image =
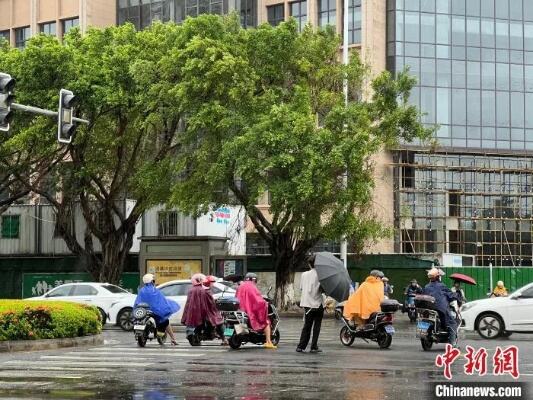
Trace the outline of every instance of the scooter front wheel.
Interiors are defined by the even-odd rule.
[[[433,345],[433,341],[431,339],[427,338],[422,338],[420,339],[422,347],[424,351],[430,351]]]
[[[340,334],[340,339],[341,343],[345,346],[351,346],[353,343],[355,339],[355,335],[351,332],[350,331],[347,326],[343,326],[341,329]]]
[[[147,339],[146,335],[142,334],[141,334],[137,336],[137,342],[139,347],[145,347],[146,343],[147,343]]]
[[[280,333],[278,329],[276,329],[276,330],[271,336],[271,340],[274,345],[277,346],[280,340]]]

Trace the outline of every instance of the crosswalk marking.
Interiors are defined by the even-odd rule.
[[[124,362],[112,361],[94,361],[91,365],[95,367],[127,367],[125,368],[134,367],[143,367],[148,366],[153,364],[153,362],[145,362],[141,363],[129,362],[125,364]],[[58,361],[51,360],[45,361],[51,365],[64,365],[73,366],[88,365],[84,362],[77,362],[73,360]],[[11,365],[26,365],[29,363],[25,360],[12,360],[4,362],[4,364]]]
[[[100,358],[96,353],[94,357],[82,356],[55,356],[57,355],[43,356],[40,358],[43,360],[63,360],[86,361],[90,361],[101,360],[101,356]],[[122,356],[116,357],[114,358],[124,362],[134,361],[147,360],[151,360],[153,356],[147,355],[144,357],[126,357]],[[166,354],[170,356],[189,357],[201,357],[206,354],[199,353],[197,354],[184,354],[174,355]]]
[[[10,371],[18,371],[25,372],[29,370],[46,371],[61,371],[65,370],[65,367],[61,366],[48,365],[44,364],[35,364],[20,366],[14,365],[9,365]],[[75,367],[69,366],[68,369],[69,372],[111,372],[115,370],[111,368],[96,368],[90,365],[85,366],[81,366]]]
[[[37,372],[31,371],[25,371],[23,378],[26,379],[52,378],[55,379],[82,379],[87,375],[83,375],[65,374],[64,373],[58,374],[50,374],[50,372],[40,371],[42,372],[36,371]],[[22,378],[20,372],[16,371],[0,371],[0,381],[4,378],[14,378],[12,377]]]
[[[122,354],[129,357],[136,358],[132,356],[145,357],[152,357],[156,356],[169,357],[174,357],[178,358],[183,357],[188,357],[200,355],[204,355],[206,353],[190,354],[182,352],[161,352],[131,353],[133,352],[127,353],[122,353],[99,351],[93,351],[91,352],[70,352],[66,354],[71,355],[82,354],[88,356],[94,355],[114,357],[118,355],[118,354]]]
[[[228,348],[226,347],[222,348],[222,346],[212,346],[210,349],[210,346],[170,347],[165,347],[155,346],[153,347],[138,348],[134,347],[129,348],[115,347],[100,347],[87,349],[88,351],[95,352],[99,352],[103,351],[112,353],[113,352],[122,353],[149,354],[161,354],[162,352],[166,354],[170,353],[197,352],[200,348],[201,351],[216,352],[227,352]]]

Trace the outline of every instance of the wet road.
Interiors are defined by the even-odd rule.
[[[340,323],[331,319],[325,320],[320,342],[324,352],[320,354],[300,354],[295,352],[302,321],[296,317],[282,320],[280,347],[275,351],[249,345],[235,352],[212,343],[198,348],[190,348],[181,330],[178,334],[179,345],[161,347],[153,342],[143,349],[137,348],[132,334],[113,329],[104,331],[106,342],[103,346],[27,353],[0,354],[0,398],[49,399],[168,399],[181,398],[206,400],[231,398],[258,399],[325,399],[345,400],[427,399],[428,382],[443,381],[442,371],[434,366],[435,356],[445,348],[437,344],[432,352],[424,352],[414,336],[413,327],[400,316],[396,326],[397,334],[390,349],[381,351],[375,343],[366,343],[357,339],[349,349],[341,345],[338,338]],[[487,347],[489,354],[489,364],[496,346],[518,345],[520,352],[521,381],[533,382],[533,335],[515,335],[508,339],[485,341],[472,334],[462,341],[460,346]],[[495,381],[494,376],[468,377],[462,372],[464,360],[453,367],[456,381]],[[499,380],[511,381],[507,376]]]

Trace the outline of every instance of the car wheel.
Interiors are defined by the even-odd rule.
[[[102,326],[105,325],[107,318],[107,316],[105,312],[100,308],[98,308],[98,310],[100,314],[100,318],[101,320]]]
[[[133,329],[132,314],[132,309],[130,308],[125,308],[120,311],[117,316],[117,323],[120,327],[122,329],[125,331],[130,331]]]
[[[504,326],[503,322],[499,316],[493,313],[482,314],[478,319],[477,324],[477,331],[479,335],[485,339],[494,339],[502,335],[504,331]]]

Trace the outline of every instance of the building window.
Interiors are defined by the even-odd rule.
[[[203,14],[214,14],[221,15],[227,12],[227,4],[222,0],[185,0],[184,4],[185,12],[185,16],[189,16],[194,17]]]
[[[3,39],[6,40],[9,44],[10,40],[10,31],[8,30],[3,30],[5,31],[0,31],[0,39]]]
[[[3,215],[1,221],[1,238],[7,238],[14,239],[19,238],[20,224],[20,215]]]
[[[56,22],[48,22],[50,23],[46,23],[40,24],[40,33],[48,35],[56,36]]]
[[[277,26],[278,25],[282,22],[284,21],[284,3],[279,4],[270,6],[267,7],[267,13],[268,23],[273,26]]]
[[[178,230],[179,216],[177,211],[159,211],[158,214],[158,236],[178,236]]]
[[[361,43],[361,0],[349,0],[349,28],[348,27],[349,44],[357,44]]]
[[[62,21],[63,31],[63,35],[67,34],[72,28],[80,26],[79,25],[79,18],[72,18],[74,19],[70,19],[64,20]]]
[[[257,26],[257,0],[240,0],[240,6],[241,26],[244,28],[252,28]],[[239,0],[236,0],[236,4],[238,4]]]
[[[176,21],[175,16],[175,4],[174,0],[118,0],[118,24],[120,25],[129,22],[133,24],[138,30],[143,29],[151,25],[152,22],[157,21],[167,22],[170,21]],[[182,16],[185,8],[184,0],[182,0],[178,5],[178,7],[182,8]]]
[[[290,16],[296,19],[298,25],[299,33],[303,30],[307,22],[307,0],[299,1],[293,2],[289,4]]]
[[[336,26],[336,0],[318,0],[318,25],[321,27],[325,27],[328,25]]]
[[[30,29],[30,27],[24,27],[20,28],[16,28],[15,31],[15,46],[20,49],[22,49],[26,47],[26,43],[29,39],[31,34]]]

